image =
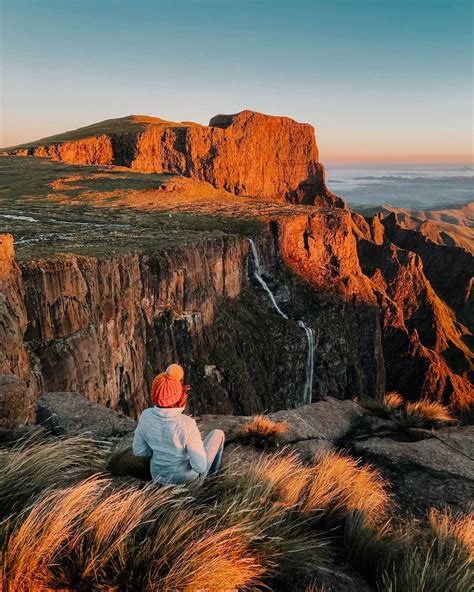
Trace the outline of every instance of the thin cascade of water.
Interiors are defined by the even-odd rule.
[[[303,405],[310,404],[312,399],[312,387],[314,371],[314,331],[299,319],[298,324],[305,332],[308,345],[308,349],[306,367],[306,377],[303,395]],[[254,262],[254,276],[268,295],[273,306],[279,315],[288,321],[289,318],[281,309],[276,301],[275,296],[262,276],[260,261],[257,249],[253,239],[248,238]]]
[[[299,326],[303,328],[306,334],[307,339],[308,343],[307,362],[306,367],[306,378],[303,396],[303,404],[310,404],[312,400],[312,389],[314,370],[314,333],[313,329],[307,326],[302,320],[298,321]]]
[[[273,306],[275,309],[283,318],[288,319],[288,316],[280,309],[272,292],[263,278],[261,274],[261,269],[259,257],[258,252],[254,243],[252,239],[248,238],[251,249],[254,261],[254,268],[255,266],[254,274],[256,278],[269,296]]]

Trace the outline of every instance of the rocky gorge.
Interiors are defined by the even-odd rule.
[[[233,116],[216,116],[207,127],[132,118],[127,133],[118,119],[106,135],[95,135],[97,125],[73,133],[71,138],[7,151],[1,161],[14,161],[22,168],[32,165],[31,155],[75,162],[75,175],[48,182],[45,199],[67,203],[69,185],[73,194],[103,209],[116,167],[95,172],[82,165],[116,163],[135,169],[162,173],[165,191],[145,188],[156,199],[140,210],[172,211],[175,218],[192,209],[208,218],[226,219],[230,216],[258,221],[259,226],[197,233],[183,244],[179,239],[170,247],[163,238],[142,249],[135,239],[128,248],[126,233],[120,254],[62,253],[58,246],[50,256],[15,259],[13,236],[3,234],[0,249],[2,293],[1,370],[25,380],[31,402],[43,391],[77,391],[102,404],[135,417],[148,405],[149,383],[162,366],[178,358],[186,367],[194,388],[193,412],[249,413],[301,405],[307,344],[297,320],[302,318],[314,334],[313,400],[328,395],[342,398],[380,399],[386,390],[397,390],[408,399],[429,398],[442,401],[464,413],[473,403],[471,334],[473,255],[459,246],[442,245],[398,223],[396,215],[364,217],[349,210],[324,185],[312,127],[247,111]],[[253,236],[263,264],[263,272],[288,320],[275,315],[267,295],[255,279],[248,237]],[[199,195],[206,184],[188,187],[181,202],[182,186],[168,187],[171,172],[198,178],[238,195],[217,193],[203,202]],[[104,178],[104,189],[82,188],[81,184]],[[138,192],[125,188],[128,210]],[[105,138],[112,151],[106,158],[100,148]],[[242,197],[250,192],[262,201],[262,212],[257,201]],[[20,421],[33,419],[32,405]],[[264,210],[272,194],[274,209]],[[162,205],[156,195],[165,195],[168,201]],[[124,145],[133,136],[133,149]],[[206,144],[207,161],[200,149]],[[9,228],[16,235],[13,219]]]

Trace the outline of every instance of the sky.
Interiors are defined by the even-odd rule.
[[[217,113],[233,113],[247,108],[314,124],[322,162],[336,163],[469,162],[472,157],[473,112],[472,3],[461,0],[286,0],[187,0],[0,0],[1,49],[0,60],[0,146],[9,146],[111,118],[141,113],[175,121],[190,120],[205,124]]]

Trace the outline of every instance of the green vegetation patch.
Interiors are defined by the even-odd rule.
[[[0,157],[1,180],[0,193],[0,233],[10,233],[14,235],[16,255],[19,260],[48,257],[60,253],[70,253],[100,257],[108,257],[131,252],[150,252],[188,244],[225,235],[256,235],[263,226],[258,221],[190,213],[151,212],[122,207],[96,207],[89,204],[87,199],[81,199],[81,194],[87,191],[102,192],[112,192],[117,189],[143,190],[155,189],[172,176],[168,175],[135,173],[102,167],[89,167],[78,165],[69,165],[50,160],[31,157]],[[46,197],[54,192],[51,183],[61,182],[60,194],[61,202]],[[92,175],[102,175],[105,171],[108,176],[93,179]],[[70,179],[77,176],[84,177],[77,180]]]

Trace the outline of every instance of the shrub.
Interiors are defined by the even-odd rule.
[[[259,415],[254,417],[251,421],[243,424],[236,430],[236,437],[245,443],[251,444],[263,448],[274,447],[278,446],[280,440],[283,435],[288,432],[288,424],[285,422],[276,422],[269,418],[263,415]]]
[[[406,403],[404,412],[407,416],[412,418],[417,421],[422,425],[433,425],[445,423],[450,423],[455,421],[448,408],[442,404],[436,401],[431,401],[425,398],[419,401]]]

